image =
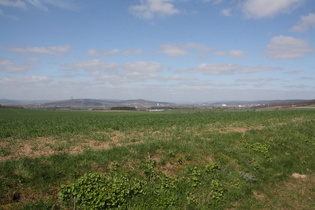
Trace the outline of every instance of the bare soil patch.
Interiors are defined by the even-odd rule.
[[[111,133],[110,141],[107,142],[97,141],[93,139],[84,139],[80,136],[74,136],[71,140],[67,141],[63,140],[59,140],[53,137],[37,137],[36,139],[28,140],[13,140],[14,143],[8,142],[1,142],[0,147],[10,149],[10,154],[5,156],[0,156],[0,161],[3,161],[11,159],[19,159],[23,157],[29,157],[34,158],[42,156],[47,156],[65,152],[72,154],[80,153],[86,150],[93,150],[108,149],[114,146],[122,146],[119,142],[121,139],[125,137],[125,134],[117,131]]]
[[[241,123],[235,123],[228,125],[221,128],[219,127],[221,126],[211,124],[208,126],[208,130],[211,131],[215,131],[221,133],[229,133],[233,132],[244,133],[248,131],[249,130],[261,130],[265,128],[265,126],[247,126]]]

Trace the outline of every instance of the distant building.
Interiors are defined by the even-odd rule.
[[[165,111],[165,109],[149,109],[150,112],[155,111],[155,112],[160,111]]]

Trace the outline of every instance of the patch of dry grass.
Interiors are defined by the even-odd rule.
[[[307,210],[310,209],[314,209],[315,205],[315,174],[311,174],[307,175],[294,173],[290,179],[281,184],[273,185],[268,187],[264,189],[264,192],[254,190],[253,194],[257,202],[253,208],[253,209],[263,207],[263,209],[303,209]]]

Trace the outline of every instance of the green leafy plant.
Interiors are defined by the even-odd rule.
[[[212,173],[217,171],[220,170],[219,164],[218,166],[216,163],[210,163],[205,166],[205,171],[208,173]]]
[[[246,148],[248,148],[253,151],[256,152],[263,154],[267,161],[269,162],[273,161],[272,160],[269,154],[269,145],[258,143],[260,142],[250,143],[249,143],[245,141],[243,141],[244,144]]]
[[[59,193],[59,197],[61,198],[62,202],[68,205],[72,204],[75,209],[77,205],[84,209],[100,209],[116,207],[120,206],[126,203],[127,199],[135,195],[143,193],[142,186],[146,183],[139,180],[135,180],[132,182],[128,179],[126,175],[122,175],[104,176],[100,174],[96,173],[88,173],[82,177],[77,180],[77,182],[67,185],[62,185]]]
[[[200,179],[201,173],[201,171],[197,168],[199,167],[195,166],[191,168],[190,167],[189,173],[190,171],[190,180],[192,184],[193,187],[197,187],[201,183],[199,179]]]
[[[151,159],[150,157],[148,158],[142,163],[142,167],[141,168],[143,169],[144,173],[148,178],[150,180],[155,179],[156,173],[155,169],[156,165],[156,161],[153,159]]]
[[[211,198],[211,204],[214,205],[215,203],[222,202],[224,199],[224,194],[226,190],[223,185],[218,181],[220,180],[212,180],[211,183],[210,188],[211,186],[211,192],[210,190]]]

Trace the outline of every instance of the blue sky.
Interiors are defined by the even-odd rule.
[[[315,2],[311,0],[97,0],[90,1],[79,0],[0,0],[0,97],[5,99],[60,100],[75,98],[114,99],[141,99],[182,103],[207,102],[234,100],[305,99],[315,99]]]

